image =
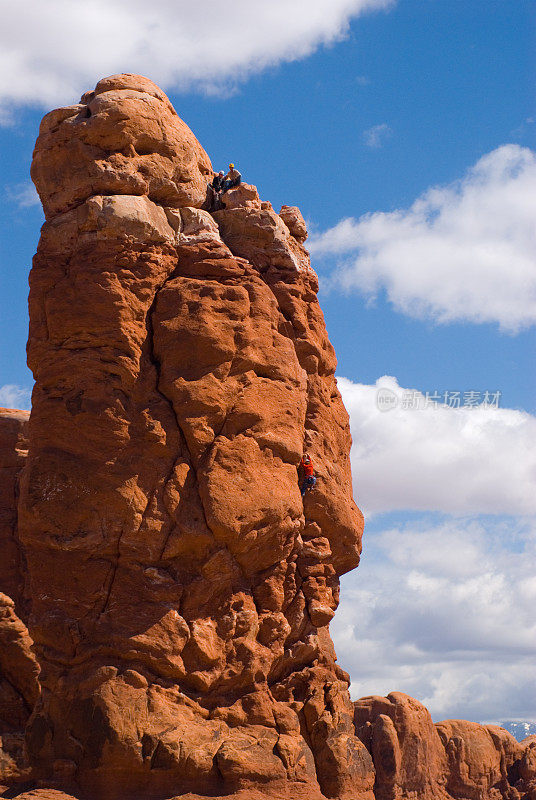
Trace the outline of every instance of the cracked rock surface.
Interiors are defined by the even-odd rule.
[[[358,564],[363,520],[351,496],[349,421],[334,379],[336,362],[316,296],[318,285],[303,244],[307,232],[298,208],[286,207],[280,216],[247,184],[230,191],[214,215],[207,210],[206,183],[212,175],[209,158],[158,87],[140,76],[120,75],[103,80],[76,105],[50,112],[43,120],[31,170],[47,216],[31,273],[29,359],[35,378],[28,461],[22,480],[18,525],[28,561],[32,608],[29,625],[41,671],[41,693],[28,728],[26,745],[36,775],[54,787],[93,800],[172,797],[190,792],[221,797],[248,790],[269,797],[373,799],[372,758],[355,733],[346,673],[338,666],[327,626],[338,604],[339,576]],[[310,451],[318,472],[317,489],[300,498],[297,467],[304,449]]]

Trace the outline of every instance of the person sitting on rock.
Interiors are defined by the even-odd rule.
[[[220,196],[223,186],[224,178],[224,174],[223,170],[220,170],[219,173],[215,174],[211,183],[209,186],[210,200],[211,206],[216,209],[219,204]]]
[[[229,172],[225,176],[223,181],[222,190],[222,194],[230,189],[240,185],[241,181],[241,175],[239,171],[235,168],[233,163],[229,163]]]
[[[303,471],[303,480],[300,488],[302,497],[304,497],[307,490],[313,489],[316,484],[316,478],[314,474],[314,468],[313,463],[308,453],[304,453],[300,463],[300,467]]]

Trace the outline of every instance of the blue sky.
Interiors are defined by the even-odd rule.
[[[113,0],[105,6],[119,40],[107,40],[99,25],[102,0],[86,2],[83,21],[63,0],[51,0],[45,13],[35,0],[23,0],[8,12],[3,45],[14,71],[0,83],[0,149],[2,156],[1,296],[0,403],[23,405],[32,378],[25,365],[27,276],[43,217],[29,183],[29,166],[40,119],[47,109],[77,101],[80,93],[106,74],[121,71],[142,72],[161,84],[208,152],[217,170],[232,160],[277,210],[282,203],[299,205],[308,222],[314,263],[321,280],[321,301],[337,355],[354,437],[353,465],[356,496],[369,517],[362,567],[344,580],[342,605],[333,627],[341,662],[351,671],[355,693],[405,690],[428,702],[435,716],[464,716],[471,719],[536,718],[536,707],[521,698],[536,697],[529,663],[536,650],[535,628],[527,611],[536,594],[525,560],[535,542],[530,482],[535,476],[534,458],[525,443],[535,430],[534,323],[536,316],[536,265],[533,234],[536,207],[535,8],[534,0],[311,0],[306,17],[299,2],[246,3],[238,0],[230,10],[208,0],[191,9],[183,0],[157,0],[148,11],[142,1]],[[402,409],[404,393],[436,391],[501,391],[500,409]],[[393,594],[408,601],[403,643],[392,649],[393,630],[383,624]],[[458,617],[478,608],[479,623],[451,636],[430,592]],[[378,380],[397,396],[399,404],[392,416],[382,415],[374,405]],[[521,653],[513,647],[505,620],[496,618],[498,602],[514,619]],[[393,536],[415,554],[413,564],[393,562]],[[442,578],[438,572],[448,552],[457,547],[461,557]],[[428,602],[418,605],[422,586],[430,586]],[[366,611],[357,620],[351,614],[358,601]],[[421,558],[435,540],[435,558]],[[445,632],[429,642],[422,631]],[[504,677],[489,669],[494,659]]]

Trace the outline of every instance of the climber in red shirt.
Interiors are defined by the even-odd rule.
[[[300,488],[302,497],[303,497],[308,489],[313,489],[316,484],[316,478],[314,474],[314,468],[313,463],[308,453],[304,453],[300,463],[300,468],[302,468],[304,477]]]

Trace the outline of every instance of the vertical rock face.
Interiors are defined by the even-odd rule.
[[[462,720],[448,720],[437,724],[437,729],[447,756],[448,763],[446,787],[450,795],[454,797],[462,796],[477,800],[481,798],[504,798],[508,800],[523,798],[531,800],[536,796],[536,746],[532,743],[518,743],[508,731],[497,726],[478,724]]]
[[[356,731],[373,756],[376,773],[375,794],[376,800],[392,800],[414,794],[423,800],[433,800],[447,797],[444,787],[446,768],[446,759],[438,733],[426,708],[416,700],[402,693],[394,692],[385,697],[374,696],[363,698],[354,703]]]
[[[28,777],[29,767],[24,750],[24,734],[30,715],[39,695],[38,668],[35,658],[31,650],[32,643],[25,625],[16,614],[13,600],[6,595],[0,592],[0,783],[18,781]]]
[[[316,296],[317,282],[304,249],[305,227],[298,209],[285,207],[280,216],[247,185],[227,193],[224,208],[212,215],[203,209],[210,160],[158,87],[140,76],[120,75],[103,80],[76,105],[54,111],[43,120],[31,170],[47,216],[31,274],[29,360],[35,379],[28,462],[23,478],[19,522],[31,578],[31,630],[41,669],[41,696],[27,732],[27,748],[37,772],[84,798],[163,797],[190,791],[223,796],[245,787],[260,787],[266,796],[372,798],[372,757],[355,734],[346,673],[338,667],[327,627],[338,602],[339,575],[358,564],[363,521],[351,496],[348,420],[334,379],[335,361]],[[305,448],[317,466],[318,486],[301,500],[296,469]]]
[[[362,698],[354,703],[356,732],[367,747],[373,758],[376,774],[374,793],[376,800],[447,800],[453,798],[467,800],[533,800],[536,796],[536,742],[526,740],[520,744],[503,728],[459,720],[450,720],[434,725],[427,709],[415,699],[398,692],[394,692],[385,697],[374,696]]]
[[[19,488],[19,478],[27,453],[27,432],[29,412],[0,408],[0,782],[18,780],[27,776],[28,771],[23,749],[24,741],[24,730],[39,693],[37,664],[31,649],[31,641],[24,622],[28,611],[25,560],[18,536],[17,523],[17,504]]]
[[[0,591],[12,598],[19,616],[26,618],[27,608],[25,585],[25,562],[17,531],[17,507],[19,491],[19,478],[26,459],[28,447],[28,426],[29,412],[20,410],[0,408]]]

